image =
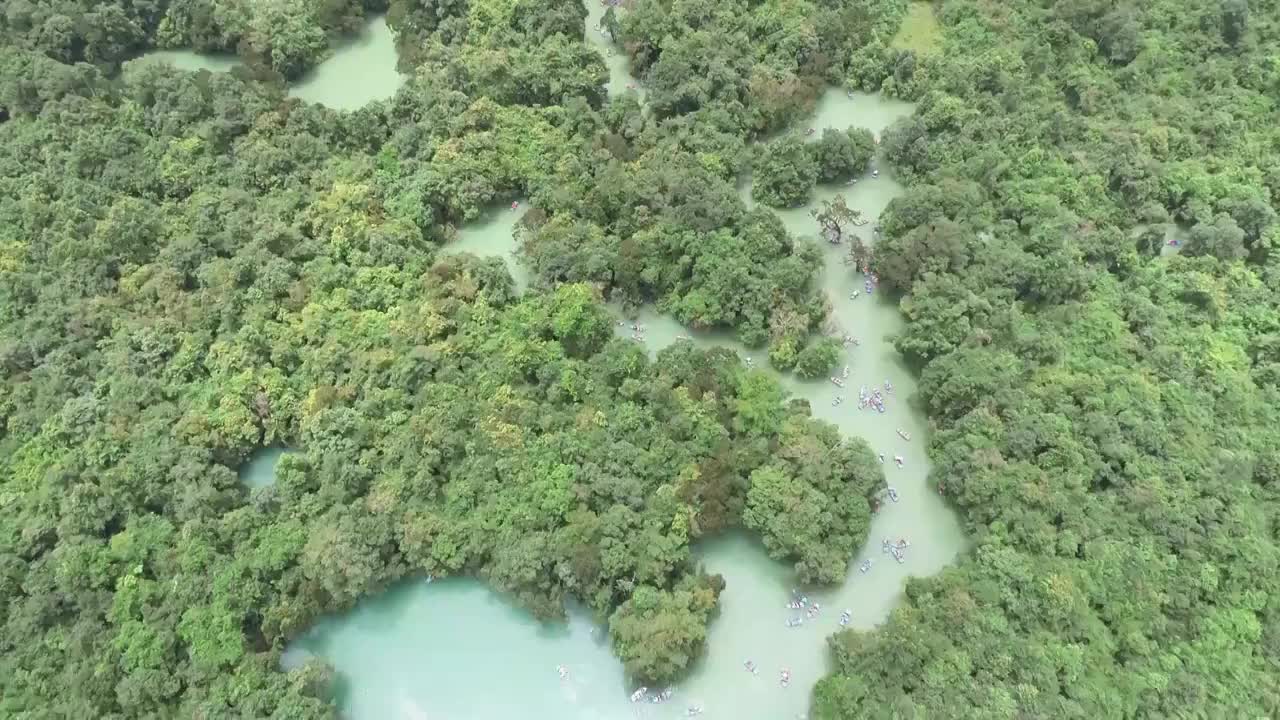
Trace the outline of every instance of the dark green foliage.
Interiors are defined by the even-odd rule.
[[[676,676],[698,657],[721,585],[694,567],[690,544],[713,533],[750,524],[807,579],[833,581],[865,532],[866,498],[880,478],[855,461],[870,451],[787,405],[779,384],[725,352],[676,347],[653,361],[633,343],[616,340],[600,294],[655,300],[692,324],[736,327],[746,338],[800,348],[825,312],[812,286],[817,250],[792,240],[772,213],[746,211],[728,177],[745,163],[747,135],[722,107],[661,129],[626,101],[599,109],[601,59],[563,31],[581,21],[580,9],[547,13],[535,3],[469,5],[493,22],[468,25],[465,6],[446,12],[416,58],[423,68],[393,100],[344,115],[286,100],[280,87],[245,75],[188,73],[147,65],[108,82],[97,69],[10,47],[1,53],[0,108],[0,400],[0,716],[92,717],[331,717],[332,676],[321,665],[280,673],[280,650],[324,614],[345,609],[397,579],[425,573],[475,575],[544,617],[557,617],[570,596],[610,622],[619,654],[635,674],[657,680]],[[458,225],[511,194],[532,196],[535,208],[521,232],[540,287],[518,300],[501,261],[438,254]],[[744,518],[747,506],[778,501],[749,479],[765,468],[795,477],[818,523],[766,527]],[[275,485],[249,493],[233,472],[253,450],[288,445]],[[529,63],[518,82],[500,71],[501,48]],[[314,36],[325,24],[281,22],[265,30]],[[820,467],[806,459],[811,447],[841,461]],[[185,32],[222,32],[195,16]]]
[[[1280,45],[1276,13],[1243,12],[1244,3],[1098,3],[962,2],[943,4],[944,52],[918,59],[907,81],[887,53],[855,57],[852,79],[885,78],[886,89],[920,100],[916,115],[885,134],[884,150],[911,187],[887,209],[873,263],[884,281],[905,292],[906,327],[897,346],[922,368],[921,396],[933,424],[934,482],[960,510],[976,546],[953,570],[908,584],[906,604],[878,631],[841,633],[832,643],[838,670],[815,688],[814,718],[907,717],[1270,717],[1280,712],[1280,542],[1274,447],[1280,447],[1280,270],[1274,256],[1276,188],[1268,183],[1280,136],[1271,59]],[[1190,227],[1180,254],[1161,254],[1166,221]]]
[[[796,358],[795,372],[801,377],[807,379],[813,379],[827,376],[831,370],[835,368],[844,354],[844,349],[840,342],[828,337],[824,337],[815,341],[803,349]]]
[[[8,2],[0,27],[0,717],[331,717],[332,676],[322,665],[280,673],[279,650],[316,620],[412,573],[473,574],[547,617],[573,595],[610,622],[617,652],[637,676],[672,678],[697,657],[721,586],[692,565],[690,542],[732,526],[750,526],[805,579],[835,581],[865,534],[880,471],[862,442],[845,442],[728,353],[677,346],[651,361],[639,347],[613,339],[599,297],[655,301],[690,325],[732,327],[782,367],[827,368],[821,344],[805,345],[826,311],[811,284],[819,255],[788,237],[773,214],[745,209],[733,184],[753,161],[749,141],[802,118],[825,79],[918,101],[918,112],[885,135],[882,148],[908,191],[888,208],[873,263],[887,285],[905,294],[898,346],[921,370],[936,484],[963,515],[974,545],[953,570],[908,584],[905,604],[879,629],[834,638],[835,672],[815,688],[813,717],[1272,717],[1280,715],[1280,309],[1277,19],[1274,3],[945,2],[938,7],[946,41],[927,58],[887,46],[903,4],[639,0],[618,21],[618,36],[650,91],[650,107],[601,97],[602,60],[579,44],[583,7],[541,0],[391,3],[388,16],[414,78],[392,101],[344,115],[286,100],[279,87],[238,76],[149,68],[108,80],[117,63],[152,46],[236,50],[255,68],[297,74],[379,3]],[[455,226],[512,194],[533,198],[523,251],[538,278],[535,294],[518,300],[500,261],[436,256]],[[858,164],[791,136],[768,149],[756,183],[763,201],[787,205]],[[249,494],[232,471],[256,447],[293,445],[274,486]],[[1148,227],[1172,221],[1190,229],[1182,254],[1161,255]]]
[[[754,169],[752,192],[755,200],[773,207],[795,207],[806,203],[818,178],[819,166],[803,141],[794,135],[787,135],[763,146]]]
[[[818,168],[818,180],[825,183],[844,181],[865,171],[875,153],[875,142],[872,133],[864,128],[851,128],[845,131],[828,128],[824,131],[816,142],[810,143],[808,147]]]

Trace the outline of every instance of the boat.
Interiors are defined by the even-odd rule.
[[[643,699],[647,692],[647,687],[640,687],[630,696],[631,702],[636,703]]]
[[[899,497],[898,493],[894,487],[890,486],[887,490],[887,493],[892,501],[896,503],[899,501]]]
[[[910,434],[901,429],[897,429],[897,433],[903,440],[908,441],[912,440]]]
[[[872,563],[871,559],[866,559],[860,566],[860,572],[865,573],[871,569]]]

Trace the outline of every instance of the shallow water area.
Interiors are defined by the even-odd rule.
[[[604,58],[609,71],[609,80],[606,86],[609,97],[616,97],[630,90],[634,90],[643,104],[646,92],[638,80],[631,74],[629,60],[622,48],[613,42],[608,32],[600,24],[608,9],[608,5],[598,0],[582,0],[588,14],[585,23],[585,37],[588,44],[597,49]],[[623,8],[615,8],[615,13],[624,12]]]
[[[213,72],[227,72],[240,64],[240,60],[237,56],[229,54],[211,54],[199,53],[192,50],[177,49],[173,50],[158,50],[149,52],[129,63],[135,67],[148,64],[168,64],[179,70],[196,72],[202,70]]]
[[[289,95],[308,102],[313,102],[338,110],[355,110],[374,101],[389,98],[404,84],[406,77],[397,71],[397,55],[393,36],[384,16],[377,16],[369,19],[361,30],[353,37],[345,39],[334,48],[333,55],[318,65],[289,87]]]
[[[272,485],[275,481],[276,466],[281,457],[288,453],[288,449],[277,447],[270,447],[255,451],[241,467],[239,473],[239,478],[250,490]]]
[[[856,127],[869,129],[877,139],[885,129],[898,119],[912,115],[914,107],[911,103],[862,92],[827,89],[819,99],[812,118],[807,127],[815,129],[814,140],[824,129],[831,128],[841,130]]]
[[[518,244],[515,237],[516,226],[529,209],[525,202],[519,200],[513,210],[510,204],[498,204],[484,210],[478,219],[464,224],[457,231],[457,237],[441,249],[442,254],[470,253],[480,257],[498,257],[503,260],[513,279],[517,292],[523,293],[530,285],[530,272],[518,258]]]

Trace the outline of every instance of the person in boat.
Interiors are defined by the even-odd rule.
[[[904,458],[899,455],[895,455],[894,458],[895,463],[898,467],[902,467],[904,464]]]
[[[689,717],[693,717],[701,714],[703,709],[699,706],[689,706],[686,711],[686,715]]]
[[[880,462],[883,463],[885,462],[885,454],[881,452],[878,456]]]
[[[567,668],[563,665],[559,665],[557,669],[560,678],[563,679],[567,678],[568,674],[569,674]]]
[[[897,502],[899,498],[898,493],[894,487],[891,486],[887,488],[887,492],[890,498],[893,502]]]

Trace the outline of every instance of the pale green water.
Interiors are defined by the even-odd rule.
[[[288,452],[285,448],[272,447],[261,449],[253,453],[240,470],[239,475],[240,480],[251,489],[261,488],[274,483],[276,466],[280,458]]]
[[[598,0],[582,0],[588,14],[585,23],[585,37],[588,44],[596,48],[604,58],[609,71],[609,80],[606,86],[609,97],[615,97],[633,89],[643,104],[646,92],[635,77],[631,75],[628,58],[622,48],[612,41],[608,33],[601,28],[600,23],[608,8]],[[626,12],[621,8],[616,8],[615,13]]]
[[[396,71],[397,57],[393,36],[383,16],[370,18],[358,34],[336,47],[332,56],[314,68],[290,87],[290,96],[340,110],[354,110],[374,101],[389,98],[404,84],[406,78]]]
[[[227,54],[203,54],[188,50],[158,50],[147,53],[140,58],[129,62],[134,65],[158,63],[170,64],[177,69],[187,71],[207,70],[211,72],[222,72],[229,71],[240,63],[238,56]]]
[[[513,279],[517,292],[523,293],[529,286],[530,272],[517,258],[516,226],[528,209],[523,199],[514,211],[509,202],[499,203],[488,209],[477,220],[464,224],[458,231],[457,237],[442,249],[443,254],[470,253],[480,257],[499,257],[504,261]]]
[[[809,401],[814,415],[835,423],[846,435],[862,437],[887,456],[886,477],[899,494],[899,503],[886,503],[874,519],[868,545],[855,557],[845,584],[827,591],[809,593],[823,608],[818,617],[797,628],[785,627],[793,578],[788,566],[769,560],[759,544],[742,532],[698,544],[697,557],[727,580],[719,615],[712,621],[706,654],[665,705],[629,702],[630,687],[600,630],[582,613],[571,612],[567,625],[543,626],[472,579],[406,583],[363,603],[355,611],[320,623],[287,653],[286,666],[313,652],[331,661],[343,680],[339,702],[346,716],[359,720],[390,718],[460,720],[679,718],[691,704],[704,708],[703,718],[786,720],[806,713],[812,686],[828,669],[826,638],[837,629],[842,609],[852,610],[851,627],[867,629],[883,621],[899,600],[906,577],[932,575],[953,559],[966,544],[954,514],[926,487],[925,418],[907,404],[916,386],[892,347],[890,336],[902,326],[898,310],[878,293],[849,300],[851,290],[862,290],[862,279],[842,264],[844,247],[826,247],[826,263],[820,281],[834,305],[833,323],[862,341],[848,352],[850,374],[843,391],[827,381],[803,382],[786,375],[780,379],[793,394]],[[814,127],[860,125],[879,133],[892,118],[910,111],[906,106],[879,105],[875,97],[825,96]],[[514,263],[512,228],[524,210],[494,210],[478,223],[468,225],[449,249],[501,256]],[[699,345],[727,345],[767,368],[764,351],[748,351],[722,334],[695,334],[647,308],[639,314],[645,344],[654,351],[686,336]],[[877,215],[901,188],[889,178],[864,178],[853,187],[821,189],[814,201],[839,193],[872,221],[858,231],[868,237]],[[880,387],[887,378],[895,388],[884,415],[857,409],[858,384]],[[778,213],[794,234],[814,238],[816,226],[804,208]],[[909,539],[906,562],[900,565],[879,549],[884,537]],[[783,689],[777,680],[782,667],[792,672],[791,686]],[[747,658],[759,665],[759,675],[751,675],[742,666]],[[856,568],[864,557],[875,561],[865,575]],[[830,405],[837,393],[846,396],[843,406]],[[903,455],[904,467],[895,468],[892,456]],[[567,679],[557,677],[559,664],[569,669]],[[910,443],[897,436],[897,428],[911,435]]]
[[[383,16],[376,16],[369,19],[357,34],[344,40],[334,49],[333,54],[289,87],[289,96],[340,110],[354,110],[374,101],[391,97],[407,79],[396,70],[397,58],[393,36]],[[203,54],[190,50],[162,50],[147,53],[132,63],[166,62],[181,70],[228,71],[240,63],[236,56]]]

